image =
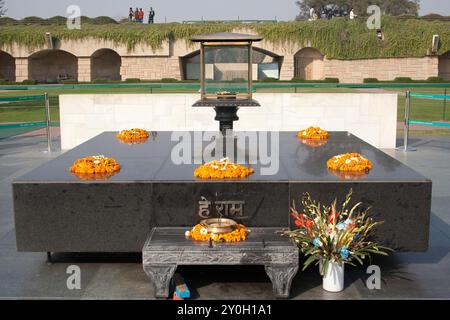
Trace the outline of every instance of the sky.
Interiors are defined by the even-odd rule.
[[[184,20],[225,20],[245,19],[250,20],[255,19],[262,20],[266,19],[284,21],[293,20],[299,11],[295,4],[295,0],[26,0],[4,0],[8,11],[6,16],[18,19],[28,16],[39,16],[45,18],[57,15],[67,16],[67,7],[71,5],[79,5],[82,15],[93,17],[104,15],[118,19],[127,16],[129,7],[142,7],[147,13],[151,5],[156,13],[155,22],[180,22]],[[421,0],[420,16],[430,13],[438,13],[442,15],[450,15],[450,0]]]

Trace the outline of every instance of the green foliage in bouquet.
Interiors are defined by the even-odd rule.
[[[350,190],[341,206],[339,211],[337,207],[337,199],[329,206],[325,206],[312,200],[309,193],[304,194],[301,201],[304,211],[300,213],[295,207],[295,202],[291,209],[291,213],[295,220],[296,230],[284,230],[280,233],[289,237],[297,244],[301,251],[306,257],[303,269],[304,271],[312,262],[320,263],[320,271],[321,275],[325,274],[327,270],[329,262],[334,262],[340,264],[346,263],[354,265],[354,259],[362,265],[365,258],[371,258],[371,254],[388,255],[386,251],[391,251],[391,249],[386,247],[381,246],[369,240],[375,228],[383,222],[374,222],[373,219],[367,216],[367,211],[370,209],[361,210],[361,201],[349,209],[348,207],[352,196],[352,188]]]

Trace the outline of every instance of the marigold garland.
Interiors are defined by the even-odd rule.
[[[341,171],[329,170],[329,172],[337,177],[341,180],[356,180],[361,179],[367,176],[369,174],[364,171],[356,172],[345,171]]]
[[[72,173],[80,180],[89,181],[95,180],[96,181],[103,181],[108,179],[116,174],[118,172],[106,173],[74,173],[76,172]]]
[[[81,174],[96,174],[107,173],[111,174],[119,171],[121,167],[119,163],[115,159],[103,156],[104,155],[99,155],[95,156],[90,156],[78,159],[74,163],[70,168],[70,172]]]
[[[135,143],[140,143],[144,142],[148,139],[149,135],[149,134],[146,130],[137,128],[133,128],[128,130],[123,130],[118,133],[117,136],[118,139],[124,142]]]
[[[326,145],[328,142],[328,140],[324,139],[325,140],[309,139],[301,139],[301,142],[306,145],[312,148],[317,148]]]
[[[341,171],[346,172],[366,172],[372,169],[372,162],[358,153],[346,153],[344,154],[337,155],[331,158],[327,162],[327,168],[331,170]]]
[[[211,240],[217,242],[239,242],[247,239],[248,232],[249,232],[245,226],[241,224],[237,224],[234,230],[230,232],[222,234],[213,234],[208,232],[206,228],[205,228],[200,224],[196,224],[191,230],[186,232],[186,236],[198,241],[207,241]]]
[[[215,160],[211,162],[204,164],[194,170],[194,177],[202,179],[213,179],[236,178],[245,178],[254,173],[254,169],[230,162],[228,158],[224,158],[219,161]]]
[[[323,140],[325,140],[329,138],[329,134],[326,130],[322,129],[319,127],[313,127],[311,126],[306,129],[302,130],[299,131],[297,136],[300,139]]]

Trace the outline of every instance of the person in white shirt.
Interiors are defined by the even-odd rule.
[[[350,20],[352,20],[356,18],[357,16],[354,12],[353,8],[352,8],[349,15],[350,16]]]
[[[315,10],[312,6],[312,8],[310,8],[310,17],[309,21],[315,20],[314,18],[315,14]]]

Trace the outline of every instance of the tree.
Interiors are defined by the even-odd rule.
[[[5,2],[2,0],[0,0],[0,17],[1,17],[6,13],[7,9],[5,7]]]
[[[296,3],[299,8],[299,14],[296,18],[296,20],[301,20],[309,18],[309,11],[313,6],[317,10],[322,6],[329,4],[334,4],[340,7],[345,5],[354,9],[355,13],[361,16],[367,15],[366,14],[367,7],[371,5],[378,5],[384,14],[395,16],[403,14],[413,15],[417,15],[420,7],[419,2],[421,0],[298,0]]]

